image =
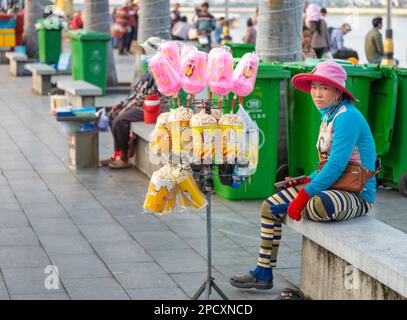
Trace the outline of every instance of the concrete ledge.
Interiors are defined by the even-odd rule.
[[[6,55],[9,50],[9,48],[7,47],[0,47],[0,64],[7,64],[8,62],[8,57],[7,59]]]
[[[131,125],[131,131],[137,136],[135,141],[136,147],[133,165],[137,167],[138,169],[149,177],[153,174],[153,172],[159,169],[163,165],[156,165],[152,163],[149,158],[148,150],[151,134],[154,129],[155,125],[153,124],[146,124],[143,122],[133,122]]]
[[[32,64],[26,64],[24,69],[31,71],[32,75],[32,80],[33,82],[32,87],[34,92],[41,95],[46,95],[52,90],[51,76],[56,74],[56,70],[52,67],[48,65],[40,63],[36,63]]]
[[[27,56],[26,54],[18,52],[8,52],[7,51],[6,56],[9,60],[10,74],[17,77],[22,76],[28,75],[25,71],[24,65],[30,61]]]
[[[28,59],[27,55],[23,53],[19,52],[8,52],[7,51],[6,56],[9,60],[22,61],[27,61]]]
[[[102,94],[102,89],[92,84],[82,80],[62,80],[57,82],[57,87],[75,96],[101,96]]]
[[[303,235],[305,239],[309,240],[351,265],[387,288],[407,299],[407,234],[368,216],[352,220],[340,222],[330,222],[326,223],[303,220],[300,223],[287,218],[286,224],[293,229]],[[301,288],[310,298],[321,299],[321,285],[317,285],[316,278],[309,282],[307,272],[316,272],[322,276],[323,272],[315,271],[321,269],[329,256],[322,254],[316,255],[312,262],[306,259],[313,254],[305,248],[303,243],[303,259]],[[328,278],[323,280],[324,298],[340,294],[333,291],[346,290],[342,281],[343,274],[337,274],[337,280],[333,274]],[[387,299],[383,295],[372,293],[366,296],[362,294],[359,298],[365,299],[376,297]],[[379,287],[372,282],[370,288],[372,292]],[[329,268],[334,266],[337,262],[332,259]],[[341,288],[334,282],[339,280]],[[307,248],[313,248],[309,244]]]
[[[34,63],[32,64],[27,64],[26,63],[25,68],[30,71],[34,74],[43,75],[54,75],[56,74],[56,70],[52,67],[46,64],[40,63]]]
[[[57,88],[64,90],[69,102],[72,106],[77,107],[95,106],[95,96],[102,96],[102,89],[96,86],[85,81],[79,80],[61,80],[57,82]]]

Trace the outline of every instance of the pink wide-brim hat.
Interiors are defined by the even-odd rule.
[[[353,95],[345,86],[346,84],[347,74],[343,67],[337,63],[333,61],[325,61],[318,64],[311,72],[307,73],[303,73],[295,75],[292,79],[292,83],[294,87],[304,92],[309,93],[311,89],[311,81],[318,81],[330,86],[334,87],[344,92],[352,101],[359,102]]]

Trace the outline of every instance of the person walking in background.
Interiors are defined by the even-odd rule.
[[[188,38],[190,27],[186,16],[182,16],[179,21],[177,21],[174,25],[172,29],[172,39],[174,40],[178,40],[183,41],[188,40]]]
[[[311,42],[312,36],[311,32],[307,29],[305,29],[302,34],[302,60],[309,59],[316,59],[317,57],[314,50],[311,46]]]
[[[358,59],[359,59],[358,53],[352,49],[344,46],[344,36],[350,32],[352,30],[350,25],[347,23],[343,23],[341,27],[342,28],[334,28],[332,31],[330,45],[332,54],[334,58],[339,59],[347,59],[352,57]]]
[[[328,12],[326,8],[321,8],[320,13],[322,19],[326,20],[326,15],[327,17]]]
[[[215,27],[216,20],[213,15],[209,13],[209,3],[205,2],[201,6],[200,12],[198,13],[198,17],[196,25],[198,34],[198,41],[200,45],[204,47],[205,51],[209,52],[211,48],[211,33]]]
[[[133,40],[137,39],[137,35],[138,15],[138,11],[139,9],[138,4],[129,2],[128,6],[129,22],[129,29],[130,31],[126,39],[126,51],[130,53],[131,44]]]
[[[247,28],[245,34],[243,38],[243,43],[246,44],[255,44],[256,42],[257,32],[254,26],[253,20],[250,17],[247,21]]]
[[[128,5],[127,4],[118,9],[116,15],[116,23],[120,29],[120,34],[118,40],[119,55],[123,55],[125,54],[126,44],[127,38],[130,30],[129,23],[130,18]]]
[[[224,17],[220,17],[217,22],[214,31],[214,43],[220,45],[223,39],[223,29],[225,25],[225,19]]]
[[[330,50],[329,37],[327,24],[325,20],[321,19],[320,10],[319,6],[313,5],[309,5],[306,14],[305,27],[310,31],[312,36],[311,41],[311,46],[314,50],[316,54],[317,58],[321,58],[324,53]]]
[[[111,19],[111,32],[112,42],[112,46],[115,50],[118,46],[118,39],[119,39],[115,30],[116,26],[116,20],[117,8],[115,7],[113,7],[110,19]]]
[[[170,14],[171,22],[171,30],[177,22],[180,21],[181,17],[180,9],[180,5],[179,3],[175,3],[173,7],[173,9]]]
[[[80,10],[77,10],[73,15],[73,17],[71,21],[71,29],[74,30],[82,29],[83,27],[83,22],[82,15]]]
[[[382,17],[375,17],[372,21],[373,27],[367,34],[365,40],[365,51],[367,59],[369,63],[374,63],[379,64],[383,58],[384,54],[382,36],[379,30],[383,28]]]

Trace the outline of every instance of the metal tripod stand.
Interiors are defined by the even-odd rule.
[[[212,277],[211,248],[211,196],[213,189],[213,184],[212,169],[210,165],[205,167],[203,176],[205,180],[205,190],[208,204],[207,205],[207,278],[192,298],[192,300],[196,300],[200,297],[203,292],[205,292],[205,300],[209,300],[209,296],[211,295],[212,288],[221,296],[223,300],[228,300],[227,297],[217,285],[215,281],[214,277]]]

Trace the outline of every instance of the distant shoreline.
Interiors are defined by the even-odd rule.
[[[357,13],[361,15],[377,15],[386,16],[386,8],[365,8],[349,7],[347,8],[327,8],[328,14],[346,15],[353,14]],[[255,8],[245,7],[229,7],[229,13],[255,13]],[[407,16],[407,8],[393,8],[392,13],[393,16]],[[210,11],[214,13],[223,13],[225,8],[221,7],[211,7]],[[181,7],[181,12],[190,13],[194,11],[194,7]]]

